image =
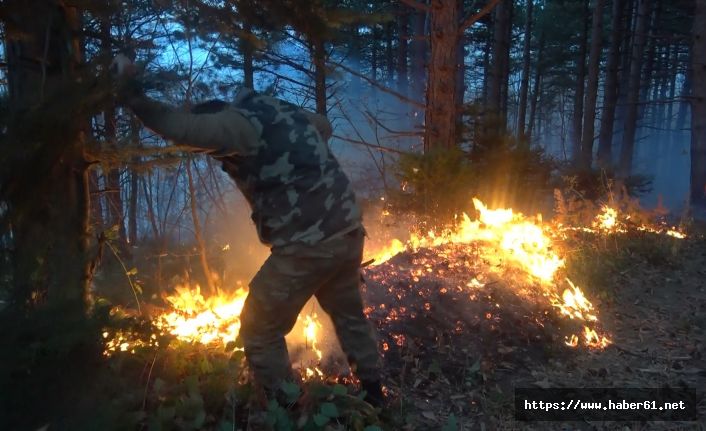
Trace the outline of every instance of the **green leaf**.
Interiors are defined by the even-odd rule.
[[[313,418],[314,422],[317,426],[322,427],[327,424],[330,420],[330,417],[320,414],[316,414]]]
[[[196,415],[192,423],[195,428],[200,430],[203,426],[205,422],[206,418],[206,412],[202,409],[200,409],[196,414]]]
[[[158,395],[161,393],[164,388],[165,384],[164,380],[160,378],[156,378],[153,384],[153,391]]]
[[[470,368],[469,371],[471,373],[476,373],[480,371],[480,359],[477,359]]]
[[[185,378],[185,386],[186,384],[188,395],[194,397],[200,395],[198,376],[190,375]]]
[[[162,422],[170,421],[175,417],[176,413],[176,409],[175,406],[171,406],[167,407],[160,405],[157,410],[157,415],[161,423]]]
[[[281,386],[281,390],[285,395],[288,403],[292,403],[296,401],[299,397],[301,393],[301,388],[297,384],[290,382],[283,382]]]
[[[333,394],[339,396],[343,396],[347,394],[347,389],[344,385],[338,384],[337,384],[333,386]]]
[[[321,414],[326,416],[330,418],[334,418],[339,416],[339,413],[337,408],[335,404],[328,402],[321,404],[320,411]]]
[[[363,431],[384,431],[379,426],[375,425],[371,425],[369,426],[365,427]]]
[[[446,424],[442,427],[442,431],[457,431],[458,428],[457,421],[454,414],[451,414],[448,418]]]
[[[214,368],[210,361],[209,361],[207,357],[204,356],[201,360],[199,366],[200,366],[200,370],[202,374],[209,374],[213,372]]]
[[[428,372],[431,373],[438,375],[442,375],[442,371],[439,364],[435,359],[431,364],[428,369]]]

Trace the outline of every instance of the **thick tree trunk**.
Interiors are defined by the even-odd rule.
[[[526,145],[529,146],[529,141],[524,140],[525,128],[527,105],[531,59],[531,43],[532,21],[533,6],[534,0],[527,0],[527,8],[523,52],[523,62],[519,100],[517,126],[517,134]]]
[[[89,195],[87,163],[84,154],[84,127],[89,122],[79,115],[82,89],[76,84],[77,68],[82,59],[82,51],[78,38],[81,24],[78,9],[45,1],[28,3],[22,0],[5,1],[13,26],[11,30],[22,36],[5,39],[5,51],[7,56],[9,100],[15,116],[8,131],[13,145],[18,145],[11,155],[15,159],[12,167],[16,172],[7,188],[9,197],[9,214],[12,219],[14,250],[14,291],[12,296],[16,306],[25,307],[45,299],[48,304],[75,313],[84,313],[87,307],[92,268],[89,257]]]
[[[581,142],[583,123],[583,114],[585,87],[586,71],[586,58],[588,31],[588,22],[589,18],[588,9],[588,0],[584,0],[584,19],[579,41],[579,49],[577,61],[576,90],[575,89],[574,107],[572,121],[572,138],[573,148],[572,157],[576,166],[580,160],[581,148]]]
[[[706,0],[696,0],[696,4],[692,30],[693,42],[691,53],[691,63],[693,75],[691,105],[691,155],[690,198],[692,205],[698,206],[702,209],[706,207]]]
[[[431,0],[431,55],[429,65],[429,77],[425,121],[424,149],[427,151],[433,148],[453,148],[457,142],[457,134],[456,113],[458,104],[456,86],[457,56],[457,45],[459,41],[459,26],[460,22],[458,1]]]
[[[619,164],[619,175],[624,178],[631,174],[633,155],[636,132],[638,113],[638,106],[640,91],[643,49],[644,51],[647,32],[647,23],[649,18],[650,0],[638,0],[638,9],[631,63],[627,97],[627,102],[624,131],[623,136]]]
[[[591,35],[591,44],[589,56],[588,75],[581,145],[581,155],[580,168],[586,170],[591,168],[592,161],[597,99],[598,93],[598,83],[600,68],[600,64],[603,23],[603,12],[604,0],[595,0],[594,7]]]
[[[616,106],[618,95],[618,67],[620,59],[620,46],[622,41],[623,31],[623,24],[622,24],[625,8],[625,0],[615,0],[613,3],[611,26],[611,44],[609,50],[603,95],[603,110],[601,118],[597,159],[597,163],[600,168],[606,169],[610,167],[612,163],[612,145]]]

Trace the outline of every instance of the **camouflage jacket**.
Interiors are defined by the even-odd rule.
[[[129,105],[147,127],[166,138],[191,147],[195,151],[206,151],[222,163],[224,169],[234,180],[250,205],[260,240],[265,244],[276,247],[299,243],[312,245],[353,230],[361,225],[361,214],[349,181],[321,134],[331,133],[329,122],[290,103],[244,89],[226,111],[212,114],[194,114],[178,111],[171,107],[143,97],[132,100]]]

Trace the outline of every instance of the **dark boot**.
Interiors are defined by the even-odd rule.
[[[382,391],[382,386],[379,380],[373,381],[361,381],[361,387],[366,393],[364,400],[376,408],[380,408],[384,406],[385,402],[385,398]]]

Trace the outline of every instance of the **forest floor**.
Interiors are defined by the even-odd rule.
[[[563,243],[566,262],[562,274],[581,287],[594,306],[598,320],[595,329],[612,341],[605,348],[571,347],[564,342],[572,334],[581,333],[582,322],[562,316],[542,292],[543,287],[477,244],[445,246],[406,251],[381,264],[364,268],[366,313],[377,329],[384,354],[383,382],[391,404],[378,415],[355,397],[353,385],[305,383],[299,405],[270,405],[267,418],[277,420],[277,430],[482,430],[605,429],[628,430],[705,429],[706,408],[703,399],[706,383],[706,242],[703,231],[695,230],[685,240],[642,232],[608,235],[577,234]],[[14,362],[19,371],[36,360],[32,370],[13,391],[16,402],[9,423],[32,424],[8,429],[60,429],[83,430],[258,430],[248,423],[253,417],[252,392],[242,355],[231,346],[204,346],[158,335],[159,346],[136,347],[133,351],[114,353],[91,364],[69,358],[57,365],[56,356],[38,356],[36,345]],[[695,388],[702,402],[698,405],[699,422],[598,422],[594,421],[550,422],[516,421],[513,390],[520,388],[662,388]],[[129,311],[126,319],[113,313],[103,338],[125,331],[155,337],[149,320],[131,317]],[[49,383],[63,377],[65,386],[54,384],[58,398],[50,400],[44,395]],[[337,364],[323,362],[320,367],[329,375],[337,375]],[[41,415],[31,414],[37,402],[52,409]],[[62,340],[67,338],[64,328],[56,331]]]
[[[531,429],[705,429],[706,407],[702,401],[699,407],[701,422],[521,422],[514,419],[514,387],[552,388],[611,387],[639,388],[680,387],[697,388],[702,399],[706,385],[706,244],[702,237],[680,240],[639,235],[625,235],[606,238],[583,239],[578,253],[567,263],[567,274],[581,281],[599,313],[599,321],[613,343],[603,349],[571,348],[561,342],[573,323],[552,316],[552,308],[518,294],[511,274],[488,273],[488,266],[476,261],[469,249],[423,250],[398,256],[383,265],[367,270],[367,303],[382,304],[369,313],[390,345],[385,357],[386,383],[398,401],[396,415],[399,429],[436,430],[455,424],[458,430]],[[482,281],[472,294],[464,285],[471,277]],[[413,280],[410,269],[421,267],[426,275]],[[469,264],[456,266],[452,263],[464,260]]]

